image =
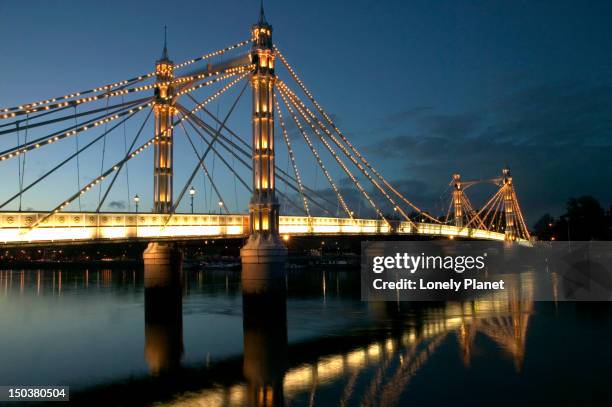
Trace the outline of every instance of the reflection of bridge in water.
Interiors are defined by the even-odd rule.
[[[287,345],[286,297],[282,291],[253,294],[243,293],[244,339],[244,375],[246,382],[215,389],[208,389],[178,397],[171,405],[184,406],[201,406],[252,405],[263,406],[282,405],[284,401],[300,397],[315,400],[318,387],[341,381],[345,382],[337,397],[341,405],[360,397],[359,405],[395,405],[411,380],[436,351],[437,347],[451,335],[456,335],[462,360],[469,366],[475,336],[479,332],[493,340],[501,350],[511,358],[517,370],[522,369],[529,318],[533,309],[533,302],[524,290],[529,290],[528,281],[521,281],[523,288],[520,299],[516,287],[507,294],[462,304],[447,304],[440,308],[432,307],[419,316],[425,322],[419,323],[409,318],[401,322],[414,326],[354,347],[347,351],[317,356],[316,361],[309,361],[288,367],[287,353],[298,353],[309,345]],[[178,361],[171,357],[177,353],[159,347],[155,353],[169,357],[163,363],[165,367],[174,366]],[[369,381],[363,394],[355,394],[355,383],[365,376]],[[373,312],[386,314],[388,310],[384,303],[372,303]],[[148,337],[146,342],[167,345],[175,342]],[[177,333],[165,332],[162,337],[178,337]],[[153,370],[158,371],[160,361],[157,357]],[[169,329],[180,325],[168,324]],[[318,342],[312,345],[326,347]]]
[[[426,365],[442,343],[456,340],[459,357],[469,366],[476,336],[480,334],[491,339],[506,357],[511,359],[517,371],[522,369],[529,318],[534,309],[531,299],[533,281],[529,273],[509,279],[510,290],[477,301],[439,305],[398,303],[368,303],[369,313],[383,333],[359,335],[334,333],[333,338],[313,338],[294,343],[288,341],[287,314],[287,293],[268,281],[247,282],[243,289],[243,327],[244,343],[242,368],[238,359],[230,363],[231,380],[223,385],[180,391],[171,405],[196,405],[216,406],[233,405],[278,405],[284,400],[316,400],[318,391],[333,386],[336,399],[348,404],[377,405],[394,405],[415,375]],[[153,376],[162,379],[169,376],[180,377],[195,368],[181,365],[184,350],[182,297],[185,289],[176,273],[169,273],[167,268],[159,267],[145,273],[145,332],[144,357]],[[38,295],[63,295],[64,291],[77,288],[73,273],[46,271],[0,271],[0,295],[34,289]],[[103,287],[111,288],[118,276],[109,271],[85,271],[79,278],[78,286],[85,290]],[[188,375],[213,378],[227,376],[227,366],[219,371],[214,364],[203,370],[196,369]],[[310,291],[313,278],[307,283],[289,278],[289,289],[306,286]],[[126,283],[136,285],[136,273],[129,273],[120,278]],[[317,283],[319,292],[334,284],[328,281]],[[52,273],[53,279],[42,278],[43,273]],[[205,284],[196,276],[197,285]],[[241,372],[245,379],[236,381]],[[89,397],[86,392],[77,397]]]
[[[414,316],[406,318],[390,309],[397,304],[371,303],[372,312],[383,318],[401,318],[401,322],[412,327],[397,330],[391,334],[362,343],[347,350],[325,355],[317,354],[315,361],[306,361],[290,368],[288,354],[301,352],[308,348],[308,344],[288,345],[287,332],[286,295],[283,286],[269,281],[243,282],[243,311],[244,351],[243,372],[246,382],[213,389],[191,392],[177,398],[170,404],[178,406],[270,406],[283,405],[286,400],[307,397],[311,406],[316,398],[318,387],[345,381],[336,399],[343,405],[361,398],[360,405],[395,405],[411,380],[435,353],[440,344],[454,334],[457,339],[462,359],[466,365],[470,364],[472,347],[476,334],[480,332],[495,342],[499,348],[511,358],[518,372],[522,369],[529,318],[533,310],[533,281],[527,276],[517,278],[510,282],[511,290],[479,300],[466,303],[450,303],[438,308],[427,308],[419,317],[422,321],[414,321]],[[147,356],[153,372],[173,368],[179,363],[180,355],[176,321],[166,321],[167,331],[155,329],[156,334],[151,336],[151,325],[147,322]],[[369,381],[362,394],[356,394],[355,383],[365,377]],[[314,342],[310,347],[317,347],[318,343]]]

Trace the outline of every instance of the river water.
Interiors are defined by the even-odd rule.
[[[503,299],[457,303],[361,302],[358,270],[291,270],[283,287],[258,292],[242,289],[239,271],[184,270],[183,283],[145,287],[143,270],[0,270],[0,385],[69,385],[73,405],[119,405],[230,406],[257,405],[324,406],[411,405],[428,406],[451,405],[612,405],[610,386],[612,379],[612,308],[609,303],[561,303]]]

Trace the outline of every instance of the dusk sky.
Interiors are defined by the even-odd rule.
[[[561,214],[569,197],[592,194],[607,208],[612,202],[612,51],[612,3],[608,1],[360,1],[293,1],[267,0],[265,15],[274,28],[274,40],[320,103],[333,115],[337,123],[373,164],[409,198],[431,212],[442,212],[441,198],[453,172],[460,172],[465,180],[497,177],[505,164],[511,167],[523,209],[530,224],[545,213]],[[250,26],[258,19],[258,0],[199,1],[121,1],[89,2],[67,1],[0,2],[0,34],[3,39],[0,84],[0,107],[8,107],[98,86],[152,71],[163,45],[163,26],[167,24],[169,56],[177,63],[249,38]],[[127,210],[129,197],[137,193],[143,197],[143,210],[150,210],[152,186],[152,156],[149,151],[130,166],[130,194],[124,174],[105,210]],[[77,189],[73,165],[24,197],[23,208],[50,209]],[[35,152],[26,162],[25,182],[31,181],[75,149],[73,140],[46,153]],[[249,194],[215,163],[230,210],[245,211]],[[180,191],[196,160],[185,141],[177,142],[175,191]],[[7,197],[18,191],[16,160],[0,163],[0,196]],[[246,140],[250,140],[250,98],[247,93],[232,118],[232,128]],[[100,173],[101,146],[81,161],[81,185]],[[107,168],[124,150],[123,132],[108,137]],[[208,210],[212,206],[201,173],[196,180],[196,210]],[[303,158],[304,178],[318,189],[328,188],[322,175],[315,175],[315,164]],[[209,106],[222,116],[234,100],[231,96]],[[1,135],[2,151],[15,145],[16,135]],[[492,189],[474,190],[473,199],[477,205]],[[85,209],[94,210],[99,193],[93,190],[93,200],[84,202]],[[125,130],[129,138],[141,122],[141,118]],[[279,151],[278,164],[286,168],[286,154]],[[279,76],[289,84],[289,75],[279,69]],[[290,126],[296,144],[299,134]],[[80,143],[92,136],[83,134]]]

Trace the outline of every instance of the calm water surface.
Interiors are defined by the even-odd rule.
[[[359,271],[307,270],[289,272],[285,291],[271,288],[262,293],[242,288],[238,271],[185,270],[182,285],[166,284],[145,288],[143,270],[63,271],[42,270],[4,271],[0,272],[0,385],[70,385],[72,403],[84,405],[176,405],[180,406],[265,405],[422,405],[612,405],[610,386],[612,379],[612,307],[604,303],[566,303],[515,301],[511,298],[463,303],[367,303],[359,300]]]

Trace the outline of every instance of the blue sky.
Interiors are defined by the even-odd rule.
[[[314,94],[367,157],[412,200],[433,212],[442,208],[441,197],[452,173],[459,170],[467,180],[497,176],[505,164],[512,168],[521,202],[531,223],[544,212],[561,213],[568,197],[591,194],[607,206],[612,202],[609,178],[612,173],[612,159],[612,54],[610,50],[612,7],[610,2],[549,1],[333,1],[285,2],[270,0],[266,2],[266,16],[274,28],[274,40]],[[151,71],[162,50],[163,26],[167,25],[170,56],[176,63],[248,38],[250,26],[257,18],[259,2],[242,0],[207,2],[202,0],[171,2],[142,1],[114,2],[51,1],[28,3],[7,0],[0,4],[3,67],[0,79],[0,106],[5,107],[101,85]],[[124,173],[109,197],[105,209],[121,211],[136,192],[143,198],[142,209],[151,207],[152,173],[151,155],[149,151],[130,164],[129,193]],[[50,209],[77,189],[74,165],[23,197],[22,208]],[[33,180],[76,148],[72,140],[26,158],[25,183]],[[232,210],[245,210],[248,194],[217,161],[214,170],[223,196]],[[180,190],[196,161],[181,132],[176,151],[177,168],[175,190]],[[100,173],[102,149],[100,145],[80,160],[81,185]],[[237,133],[249,141],[249,95],[244,96],[229,123]],[[196,211],[215,209],[216,199],[201,174],[196,175]],[[303,146],[297,146],[306,180],[319,190],[328,188]],[[0,187],[2,198],[18,190],[16,162],[3,162],[0,167],[5,182]],[[123,129],[107,138],[106,167],[123,154],[124,138]],[[239,89],[209,106],[223,116]],[[85,209],[95,209],[99,192],[93,191],[81,202]],[[15,145],[15,135],[0,138],[2,149]],[[140,123],[135,121],[125,128],[127,143]],[[349,199],[365,211],[365,204],[347,189]],[[479,202],[490,190],[475,191],[474,201]],[[286,153],[279,151],[278,164],[287,167]],[[296,145],[299,135],[290,127]],[[83,135],[79,140],[82,144],[92,135]],[[289,77],[279,70],[282,80]]]

